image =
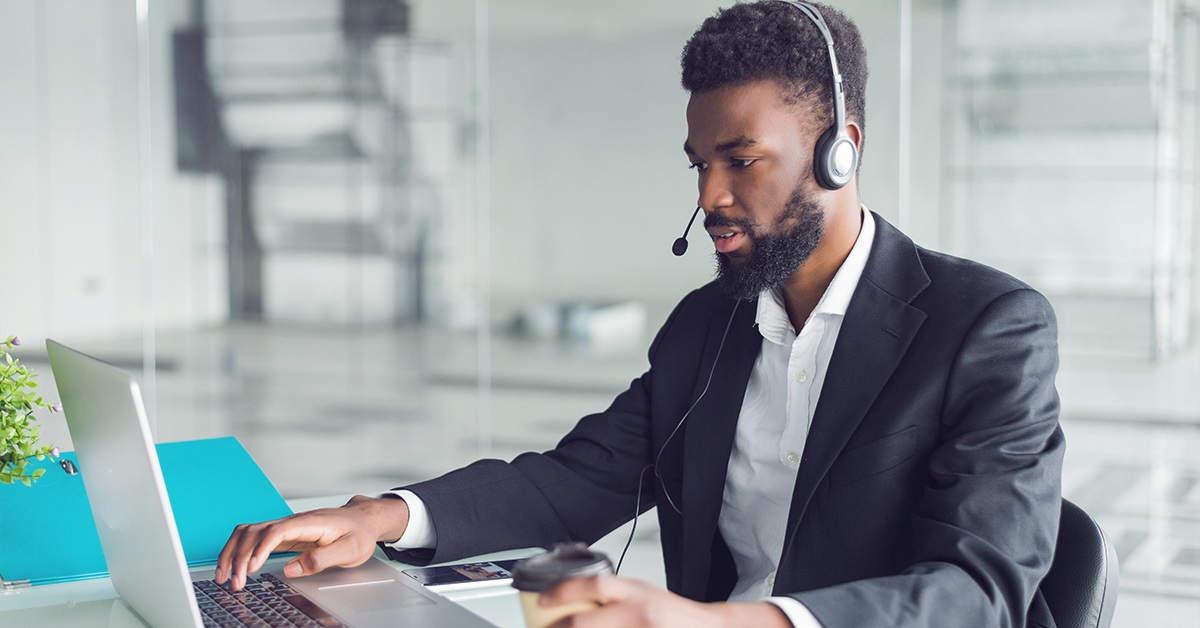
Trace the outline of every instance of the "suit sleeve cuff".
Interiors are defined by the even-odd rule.
[[[437,545],[437,535],[431,517],[425,504],[415,493],[407,490],[393,490],[382,493],[380,497],[396,497],[405,501],[409,511],[409,519],[405,531],[396,542],[382,544],[388,547],[398,550],[427,549],[434,549]]]
[[[787,616],[794,628],[824,628],[804,604],[794,598],[779,596],[773,596],[764,601],[775,605]]]

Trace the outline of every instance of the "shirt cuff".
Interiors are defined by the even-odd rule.
[[[424,549],[435,549],[437,544],[437,535],[431,517],[425,504],[415,493],[407,490],[393,490],[382,493],[379,497],[388,496],[398,497],[406,502],[409,512],[409,519],[405,530],[401,537],[393,543],[383,543],[394,549],[401,550]]]
[[[773,596],[764,601],[775,605],[787,616],[794,628],[824,628],[821,624],[803,603],[791,597]]]

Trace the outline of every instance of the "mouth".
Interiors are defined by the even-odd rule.
[[[741,247],[746,237],[744,233],[724,227],[713,227],[708,230],[711,238],[713,239],[715,247],[718,252],[727,254],[736,250]]]

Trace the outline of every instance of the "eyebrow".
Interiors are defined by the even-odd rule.
[[[736,149],[748,148],[757,144],[756,140],[750,138],[744,135],[742,135],[735,139],[721,143],[716,146],[716,152],[721,153],[730,151]]]
[[[734,139],[717,144],[715,148],[717,153],[722,153],[737,149],[743,149],[757,145],[757,141],[744,135]],[[691,156],[696,154],[694,150],[686,140],[683,146],[684,153]]]

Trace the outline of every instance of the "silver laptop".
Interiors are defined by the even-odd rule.
[[[374,558],[354,569],[331,569],[316,575],[291,580],[282,574],[282,561],[254,576],[257,584],[246,586],[252,592],[235,594],[211,583],[215,569],[189,571],[185,559],[137,383],[128,373],[48,339],[47,350],[114,589],[144,620],[156,628],[223,626],[222,622],[201,616],[203,612],[244,618],[246,611],[230,612],[239,597],[274,620],[265,625],[368,628],[379,627],[479,627],[491,625],[457,604],[430,592],[395,569]],[[220,474],[219,461],[214,461],[213,482],[229,481]],[[247,619],[243,625],[263,625]]]

